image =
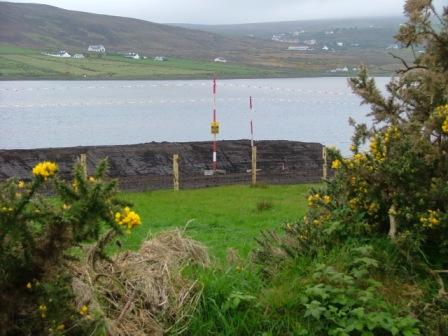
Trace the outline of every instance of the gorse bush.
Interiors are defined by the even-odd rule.
[[[362,218],[368,232],[382,234],[387,233],[393,240],[400,241],[411,235],[414,242],[419,242],[420,247],[432,263],[440,267],[448,266],[448,80],[448,12],[446,8],[442,16],[436,14],[431,1],[411,0],[406,3],[405,12],[409,19],[401,28],[396,38],[406,47],[423,47],[427,50],[416,57],[414,65],[408,65],[403,59],[404,68],[387,86],[388,96],[384,97],[376,86],[374,79],[368,77],[367,70],[363,69],[357,78],[352,78],[349,82],[354,92],[362,98],[363,103],[371,105],[372,126],[352,123],[355,128],[352,146],[353,157],[345,160],[336,149],[331,150],[332,166],[337,172],[336,177],[328,191],[339,205],[348,209],[352,216]]]
[[[139,216],[116,198],[116,183],[103,180],[108,165],[103,161],[99,165],[94,175],[88,178],[81,165],[76,165],[72,181],[61,180],[57,174],[58,166],[52,162],[41,162],[34,167],[32,179],[29,183],[12,179],[0,184],[0,301],[0,325],[4,334],[83,334],[83,328],[88,328],[93,318],[89,315],[87,306],[76,307],[72,299],[69,269],[71,260],[75,257],[71,249],[90,242],[96,242],[105,228],[109,228],[118,235],[140,224]],[[55,194],[50,198],[41,194],[50,190]],[[98,254],[104,253],[99,249]]]
[[[407,0],[405,7],[408,22],[402,26],[396,38],[405,47],[413,48],[422,47],[426,50],[418,54],[413,65],[397,57],[404,66],[386,87],[388,95],[384,97],[364,67],[358,76],[349,80],[352,90],[363,99],[361,103],[371,105],[371,125],[351,123],[355,129],[351,147],[352,157],[344,158],[336,148],[329,149],[330,162],[335,175],[320,187],[312,190],[308,197],[309,212],[299,223],[285,225],[283,236],[273,232],[263,232],[258,240],[259,246],[254,254],[255,262],[263,267],[262,273],[274,282],[291,261],[324,259],[320,266],[316,266],[312,281],[306,285],[301,308],[305,307],[307,320],[302,334],[335,335],[444,335],[448,333],[448,296],[445,289],[448,260],[448,7],[440,17],[429,0]],[[371,244],[378,258],[353,256],[337,268],[325,261],[327,256],[353,243]],[[395,283],[399,278],[403,288],[413,288],[417,296],[409,301],[405,309],[391,308],[388,299],[399,303],[402,289],[395,286],[393,292],[383,291],[387,283]],[[371,261],[370,270],[349,266],[362,261]]]

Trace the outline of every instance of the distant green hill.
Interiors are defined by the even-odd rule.
[[[393,35],[397,32],[401,18],[305,21],[215,26],[186,25],[179,27],[123,17],[94,14],[67,10],[47,5],[0,2],[0,79],[53,78],[86,78],[137,78],[196,78],[215,74],[227,77],[351,76],[359,64],[365,64],[377,75],[389,75],[400,66],[400,62],[388,55],[392,51],[409,60],[412,54],[408,51],[393,49]],[[67,50],[70,54],[87,52],[88,45],[102,44],[106,47],[107,63],[91,58],[83,60],[62,59],[41,55],[45,51]],[[145,62],[135,63],[118,56],[120,52],[136,52],[149,58]],[[165,56],[178,61],[162,64],[149,62],[155,56]],[[229,61],[225,64],[209,64],[215,57],[223,57]],[[303,45],[307,40],[311,50],[296,50],[289,48]],[[279,35],[279,41],[272,41],[272,35]],[[335,69],[350,69],[346,71],[333,72]]]
[[[328,19],[293,21],[237,24],[217,25],[179,24],[171,24],[174,26],[205,31],[220,34],[225,34],[229,36],[250,37],[267,40],[271,40],[274,35],[284,34],[290,38],[295,38],[301,41],[312,39],[316,39],[319,45],[333,45],[336,41],[365,47],[385,48],[394,42],[394,36],[397,32],[401,23],[406,20],[402,17],[373,17],[369,18]]]
[[[0,43],[22,47],[43,48],[72,49],[79,51],[86,51],[89,45],[102,44],[110,51],[135,51],[156,55],[209,59],[221,56],[238,61],[243,61],[253,54],[270,51],[277,48],[275,43],[269,43],[236,37],[229,37],[217,34],[180,28],[136,19],[66,10],[48,5],[0,2]]]

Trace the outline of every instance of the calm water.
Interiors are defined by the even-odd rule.
[[[0,81],[0,149],[55,147],[90,145],[132,144],[154,141],[193,141],[210,140],[210,124],[212,113],[211,80],[182,80],[174,81]],[[281,139],[318,142],[328,145],[335,145],[347,152],[352,131],[347,119],[351,117],[363,122],[370,107],[360,106],[360,99],[351,93],[345,78],[301,78],[297,79],[262,79],[218,80],[217,113],[221,126],[220,139],[241,139],[250,137],[248,99],[250,95],[254,97],[254,126],[256,139]],[[383,88],[388,78],[378,78],[378,82]]]

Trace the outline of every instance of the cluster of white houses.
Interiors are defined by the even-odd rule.
[[[54,57],[82,59],[86,57],[82,54],[78,53],[72,56],[68,52],[64,50],[59,50],[61,51],[50,53],[44,53],[45,55]],[[87,50],[90,53],[94,53],[103,54],[107,51],[103,45],[90,45]],[[125,53],[121,53],[122,57],[138,60],[142,58],[147,60],[147,56],[141,56],[137,53],[133,52],[129,52]],[[162,62],[169,60],[164,56],[156,56],[152,60]],[[226,59],[222,57],[217,57],[212,61],[222,63],[227,63]]]
[[[86,57],[82,54],[78,53],[73,55],[73,56],[68,53],[68,52],[64,50],[60,50],[60,51],[49,53],[44,53],[45,55],[55,57],[66,58],[70,58],[81,59]],[[87,52],[92,53],[104,54],[106,51],[105,47],[102,45],[90,45],[87,50]],[[142,58],[147,60],[146,56],[141,57],[138,53],[132,52],[128,52],[126,53],[121,53],[122,56],[126,58],[130,58],[138,60]],[[153,58],[156,61],[167,61],[167,58],[163,56],[157,56]]]
[[[86,57],[83,54],[77,53],[72,56],[68,52],[64,50],[59,50],[61,51],[50,53],[44,53],[45,55],[55,57],[66,58],[70,58],[81,59]],[[105,53],[105,47],[102,45],[90,45],[87,50],[88,52],[101,53]]]

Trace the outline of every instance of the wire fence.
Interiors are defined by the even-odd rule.
[[[180,189],[186,189],[210,187],[228,185],[246,184],[250,185],[252,181],[251,171],[247,173],[220,173],[208,176],[203,174],[180,175],[179,180]],[[261,171],[257,172],[257,184],[286,184],[309,183],[321,182],[323,169],[316,167],[316,169],[306,169],[294,171],[274,172]],[[174,183],[173,176],[169,175],[161,176],[150,176],[140,176],[122,177],[118,178],[120,189],[128,191],[143,191],[174,188]]]
[[[220,143],[218,169],[214,171],[210,158],[210,148],[208,143],[176,144],[148,144],[112,147],[50,149],[18,151],[0,151],[0,180],[14,176],[24,180],[30,180],[32,167],[44,158],[58,163],[60,170],[59,174],[63,179],[71,180],[73,165],[79,158],[83,158],[87,174],[93,174],[95,167],[101,159],[107,158],[110,166],[109,177],[117,179],[121,190],[128,191],[142,191],[162,189],[185,189],[237,184],[290,184],[319,182],[332,174],[326,161],[326,148],[319,144],[271,141],[260,142],[255,155],[250,153],[250,141],[230,141]]]

